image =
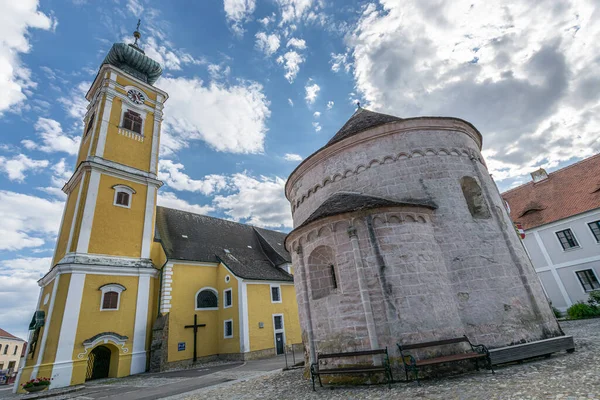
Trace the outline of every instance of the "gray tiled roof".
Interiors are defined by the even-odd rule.
[[[328,217],[349,212],[359,211],[385,207],[414,206],[418,206],[433,209],[437,208],[436,204],[431,199],[412,199],[392,200],[374,196],[364,195],[359,193],[339,192],[330,197],[321,204],[297,229],[317,220]]]
[[[378,113],[362,108],[358,108],[356,112],[351,117],[333,137],[327,144],[327,146],[366,130],[372,128],[391,122],[401,121],[402,119],[394,116]]]
[[[169,260],[182,260],[206,262],[223,262],[237,276],[245,279],[287,281],[293,281],[292,276],[277,266],[290,262],[290,256],[283,246],[286,234],[221,219],[163,207],[157,207],[155,241],[160,241]]]

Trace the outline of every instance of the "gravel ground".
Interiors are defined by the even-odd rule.
[[[279,372],[200,390],[188,395],[185,399],[209,399],[213,400],[248,399],[303,399],[385,399],[408,398],[441,399],[558,399],[566,400],[600,399],[600,318],[589,320],[561,322],[561,326],[567,335],[573,335],[576,343],[576,353],[570,354],[563,352],[554,354],[551,358],[496,368],[496,374],[492,375],[488,371],[476,372],[439,379],[422,381],[422,386],[418,387],[414,383],[394,383],[391,390],[384,385],[344,387],[340,386],[320,388],[313,392],[309,381],[303,379],[301,370]]]

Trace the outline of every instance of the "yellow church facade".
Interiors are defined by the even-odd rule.
[[[153,85],[161,73],[161,67],[138,48],[136,31],[136,44],[115,43],[105,59],[86,97],[89,102],[75,171],[63,189],[67,196],[51,269],[39,282],[41,288],[37,306],[30,325],[30,336],[25,360],[14,388],[22,392],[21,384],[33,378],[52,378],[51,388],[80,384],[90,379],[122,376],[185,366],[196,360],[216,358],[243,359],[273,355],[281,352],[283,344],[300,343],[301,338],[290,258],[283,246],[284,234],[232,222],[156,206],[157,192],[162,184],[157,175],[162,110],[168,95]]]

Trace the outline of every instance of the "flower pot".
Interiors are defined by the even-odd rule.
[[[42,391],[48,388],[49,385],[40,385],[36,386],[33,386],[24,388],[24,390],[28,392],[29,393],[33,393]]]

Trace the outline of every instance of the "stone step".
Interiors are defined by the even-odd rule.
[[[499,348],[490,350],[490,354],[491,360],[494,365],[512,362],[519,361],[535,357],[545,356],[557,352],[562,351],[573,352],[575,349],[574,341],[572,336],[561,336],[558,337],[521,344]]]

